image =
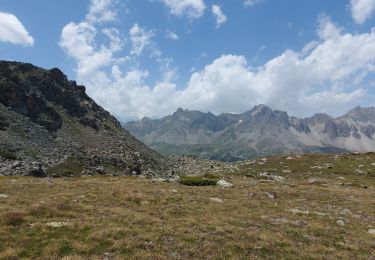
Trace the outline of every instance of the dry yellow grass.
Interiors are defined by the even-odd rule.
[[[240,164],[237,174],[224,174],[224,178],[234,184],[234,188],[225,189],[216,186],[202,187],[186,186],[176,183],[153,182],[149,179],[137,177],[99,177],[52,179],[39,179],[24,177],[0,177],[0,193],[7,194],[9,198],[0,198],[0,259],[36,258],[67,259],[121,259],[125,258],[148,259],[247,259],[259,258],[270,259],[330,259],[334,258],[355,259],[371,259],[375,257],[375,236],[367,232],[375,226],[375,178],[370,174],[355,173],[356,169],[375,169],[370,163],[375,163],[375,155],[347,156],[334,161],[326,156],[307,156],[290,160],[283,158],[271,158],[264,164]],[[275,172],[287,178],[287,182],[276,182],[250,177],[266,170]],[[334,167],[319,169],[310,167],[331,163]],[[52,222],[62,222],[61,227],[47,226]],[[209,198],[221,198],[222,203],[215,202]],[[282,169],[290,169],[290,173],[282,173]],[[339,219],[344,222],[344,227],[338,224]],[[312,178],[318,178],[316,182],[308,181]]]

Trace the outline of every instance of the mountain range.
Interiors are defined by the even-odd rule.
[[[159,119],[150,119],[146,117],[139,121],[132,121],[122,124],[128,131],[150,147],[164,154],[192,154],[211,159],[226,161],[234,161],[253,158],[262,156],[310,153],[322,153],[356,151],[361,152],[375,151],[375,107],[368,108],[356,107],[342,116],[334,118],[326,114],[316,114],[311,117],[302,119],[289,116],[285,111],[273,110],[265,105],[258,105],[246,112],[239,114],[224,113],[217,116],[211,113],[185,110],[180,108],[173,114]]]

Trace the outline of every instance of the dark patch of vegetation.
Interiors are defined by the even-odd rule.
[[[7,159],[12,160],[17,160],[17,158],[16,154],[8,150],[4,149],[1,149],[0,147],[0,156]]]
[[[218,179],[209,178],[205,177],[197,176],[182,176],[179,181],[181,184],[191,186],[213,186],[217,184]]]
[[[62,124],[62,118],[59,113],[54,110],[53,108],[46,106],[44,112],[39,114],[38,121],[39,124],[45,127],[51,132],[57,131],[57,130],[61,128]]]
[[[64,161],[64,162],[60,164],[50,168],[47,171],[47,176],[58,177],[79,176],[83,170],[84,168],[84,164],[81,160],[77,158],[69,157],[69,158]]]
[[[17,226],[18,226],[25,222],[26,221],[25,217],[25,213],[23,212],[15,211],[11,211],[6,213],[5,213],[4,217],[4,221],[6,225]]]
[[[10,125],[6,118],[0,115],[0,129],[1,131],[5,131],[9,126]]]
[[[31,176],[39,178],[42,178],[47,177],[46,173],[44,171],[41,167],[41,165],[37,168],[31,169],[28,175]]]

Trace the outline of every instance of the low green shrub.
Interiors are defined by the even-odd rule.
[[[9,123],[6,119],[6,118],[0,115],[0,130],[4,131],[5,130],[9,127]]]
[[[209,178],[198,176],[182,176],[179,181],[181,184],[189,186],[215,186],[218,181],[218,179]]]
[[[1,157],[11,160],[17,160],[17,158],[16,154],[15,154],[12,152],[8,150],[2,149],[0,147],[0,157]]]

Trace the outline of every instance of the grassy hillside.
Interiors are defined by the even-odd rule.
[[[135,258],[142,259],[198,259],[247,259],[256,257],[270,259],[311,259],[319,258],[370,259],[375,256],[375,235],[370,233],[375,227],[375,154],[335,156],[313,155],[289,158],[275,157],[254,161],[247,161],[236,164],[234,173],[216,171],[215,175],[234,184],[234,188],[223,188],[216,186],[198,187],[166,182],[154,182],[150,179],[137,177],[90,177],[55,179],[40,179],[25,177],[0,177],[0,259],[33,258],[61,258],[72,259],[83,258],[102,259],[106,256],[110,259]]]

